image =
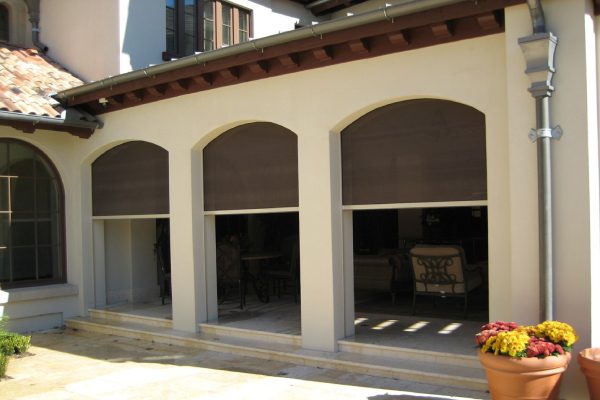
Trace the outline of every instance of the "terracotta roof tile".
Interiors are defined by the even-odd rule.
[[[34,49],[21,48],[2,44],[0,48],[0,110],[5,111],[19,112],[26,114],[59,117],[63,110],[58,103],[49,95],[84,83],[51,59]]]

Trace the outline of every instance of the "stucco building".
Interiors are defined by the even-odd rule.
[[[551,303],[545,302],[540,252],[538,145],[529,140],[528,131],[536,126],[536,106],[520,40],[533,34],[530,9],[524,1],[368,1],[340,6],[335,1],[305,4],[286,0],[261,1],[197,2],[191,12],[182,1],[36,1],[1,0],[7,42],[20,47],[47,46],[47,56],[81,79],[55,89],[54,106],[68,110],[59,116],[32,109],[5,108],[0,118],[3,223],[7,221],[0,278],[0,308],[16,329],[29,330],[62,325],[67,318],[86,315],[88,309],[124,301],[141,301],[158,295],[155,267],[156,220],[169,220],[173,328],[195,333],[200,323],[218,319],[216,252],[220,220],[231,216],[285,214],[299,237],[302,348],[337,352],[339,339],[354,335],[357,218],[379,218],[367,211],[393,210],[394,227],[429,209],[464,209],[475,218],[485,218],[485,236],[469,235],[487,265],[489,318],[534,323],[549,306],[555,319],[573,324],[581,338],[575,349],[599,345],[599,296],[592,288],[599,275],[598,76],[597,2],[578,0],[543,0],[546,28],[558,38],[549,122],[563,127],[561,140],[552,139],[552,232],[550,244],[553,276]],[[583,393],[583,379],[572,367],[565,386],[566,393]],[[424,233],[396,230],[392,242],[368,246],[390,247]]]

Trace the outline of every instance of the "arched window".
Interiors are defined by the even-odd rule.
[[[66,278],[65,274],[64,239],[64,196],[61,180],[54,166],[46,156],[36,148],[22,141],[1,139],[0,144],[0,284],[2,288],[64,282]]]
[[[9,41],[9,12],[8,8],[4,5],[0,3],[0,41]]]

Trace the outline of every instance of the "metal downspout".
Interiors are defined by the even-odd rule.
[[[538,167],[539,228],[540,282],[540,320],[554,320],[553,240],[552,189],[552,153],[551,140],[560,138],[562,131],[560,127],[550,128],[550,106],[549,101],[554,89],[551,83],[554,72],[554,53],[557,42],[556,36],[546,31],[545,19],[540,0],[527,0],[533,27],[533,35],[518,39],[527,62],[527,73],[531,79],[532,84],[529,90],[536,102],[536,129],[531,131],[529,136],[532,141],[537,141]]]
[[[32,26],[32,42],[35,47],[39,49],[42,53],[46,53],[48,50],[48,46],[41,42],[39,38],[39,34],[40,30],[39,28],[40,14],[40,9],[39,0],[24,0],[27,5],[29,16],[29,20]]]

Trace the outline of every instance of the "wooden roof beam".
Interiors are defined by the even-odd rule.
[[[248,64],[247,65],[249,70],[254,74],[266,74],[268,71],[268,63],[265,61],[259,61]]]
[[[143,99],[143,95],[142,91],[134,91],[130,92],[126,92],[124,95],[125,100],[132,103],[138,103],[142,101]]]
[[[410,42],[409,39],[409,35],[407,31],[398,31],[396,32],[392,32],[387,34],[387,38],[389,42],[393,45],[407,46]]]
[[[369,51],[369,44],[367,39],[365,38],[361,38],[363,39],[358,39],[349,41],[348,44],[350,48],[350,50],[354,53],[368,53]]]
[[[476,18],[479,25],[483,30],[487,30],[496,29],[500,28],[500,24],[495,13],[494,12],[490,12],[482,15],[477,16]]]
[[[225,68],[218,71],[219,75],[225,80],[237,80],[239,76],[239,72],[237,68],[236,67],[233,67],[229,68]]]
[[[446,39],[452,37],[453,34],[450,26],[449,22],[445,21],[442,22],[430,25],[430,28],[435,38],[440,39]]]
[[[178,92],[184,92],[188,89],[189,85],[189,83],[188,79],[180,79],[168,83],[168,87],[172,90]]]
[[[298,67],[299,65],[298,56],[295,54],[285,54],[278,57],[278,59],[279,63],[285,68],[291,68]]]
[[[311,50],[312,54],[317,60],[321,62],[328,61],[332,60],[333,58],[331,49],[328,47],[320,47],[322,48],[318,48]]]
[[[146,92],[149,96],[154,97],[163,97],[166,91],[166,86],[164,85],[156,85],[158,86],[153,86],[146,88]]]
[[[193,82],[197,85],[202,86],[211,86],[212,84],[212,76],[209,74],[200,74],[202,75],[198,75],[191,78]]]

